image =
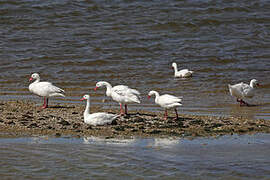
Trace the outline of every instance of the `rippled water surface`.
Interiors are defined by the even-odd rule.
[[[67,91],[67,98],[57,98],[53,100],[59,103],[63,102],[76,103],[83,94],[89,93],[93,96],[92,105],[117,108],[118,104],[111,101],[102,104],[104,90],[93,91],[96,82],[100,80],[108,81],[113,85],[124,84],[137,89],[142,93],[142,104],[129,107],[134,110],[162,111],[153,104],[153,99],[149,101],[145,97],[150,90],[158,90],[161,94],[168,93],[183,97],[183,107],[181,113],[242,116],[270,119],[270,105],[269,101],[270,80],[269,76],[270,62],[270,16],[269,12],[270,4],[268,0],[254,1],[236,1],[192,0],[188,1],[166,0],[137,1],[133,0],[76,0],[72,1],[62,0],[50,0],[46,1],[36,0],[0,0],[0,99],[29,99],[40,101],[38,97],[31,95],[28,91],[28,80],[31,73],[39,72],[42,79],[50,81]],[[257,90],[256,97],[248,102],[259,106],[239,108],[234,98],[229,96],[227,85],[242,82],[248,82],[255,77],[263,86]],[[188,68],[195,71],[194,77],[190,79],[174,79],[171,67],[171,62],[176,62],[180,68]]]
[[[64,138],[55,138],[51,139],[46,137],[5,139],[5,138],[0,139],[0,173],[1,179],[90,179],[180,179],[264,179],[270,179],[270,157],[269,159],[270,147],[269,135],[261,134],[256,135],[234,136],[227,136],[216,139],[207,139],[201,138],[193,140],[175,139],[106,139],[90,137],[82,139]]]

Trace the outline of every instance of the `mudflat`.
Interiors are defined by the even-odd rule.
[[[94,126],[88,125],[83,122],[83,113],[85,108],[85,104],[67,104],[51,106],[46,109],[42,109],[32,101],[0,101],[0,108],[1,115],[0,120],[0,137],[7,137],[30,136],[38,135],[59,136],[75,136],[79,137],[84,136],[101,136],[110,138],[117,137],[168,137],[172,136],[177,137],[198,137],[217,136],[231,134],[270,133],[270,121],[259,119],[249,119],[240,117],[208,116],[204,116],[181,114],[179,115],[180,119],[174,119],[174,114],[170,114],[168,119],[164,121],[162,113],[144,112],[132,112],[131,110],[130,115],[118,117],[115,124],[103,126]],[[117,109],[111,109],[105,110],[98,107],[90,109],[93,112],[101,112],[118,113]]]

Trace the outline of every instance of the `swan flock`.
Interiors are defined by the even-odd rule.
[[[95,91],[99,88],[103,87],[107,88],[105,94],[120,105],[120,116],[129,114],[128,113],[127,105],[135,103],[140,104],[141,102],[140,98],[141,93],[137,90],[129,87],[125,85],[119,85],[113,86],[109,83],[105,81],[98,81],[94,89]],[[58,96],[65,97],[65,91],[62,89],[52,84],[51,82],[41,81],[40,77],[38,73],[33,73],[29,80],[31,82],[29,86],[29,91],[36,95],[44,98],[44,102],[42,106],[43,110],[48,107],[48,102],[50,97]],[[249,105],[244,99],[248,98],[252,98],[255,94],[255,88],[259,86],[259,82],[255,79],[251,79],[250,84],[246,84],[242,82],[237,84],[232,85],[228,84],[229,91],[231,96],[236,97],[236,101],[240,103],[240,107],[244,105],[249,106]],[[81,100],[86,102],[86,108],[84,112],[84,123],[92,125],[103,125],[112,124],[119,115],[105,113],[105,112],[94,113],[90,114],[90,96],[85,94]],[[168,117],[168,113],[166,112],[170,109],[174,109],[176,117],[174,118],[178,119],[179,118],[177,110],[178,107],[182,106],[182,97],[179,97],[172,95],[167,94],[161,95],[156,91],[151,90],[148,94],[148,98],[155,95],[155,103],[161,107],[165,109],[164,117],[165,121]],[[174,70],[174,77],[187,78],[191,78],[194,72],[187,69],[177,70],[177,63],[172,63],[172,67]]]

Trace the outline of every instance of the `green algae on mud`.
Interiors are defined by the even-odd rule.
[[[2,101],[0,104],[0,110],[1,114],[0,121],[0,137],[30,136],[37,135],[62,136],[93,136],[116,137],[172,137],[201,137],[216,136],[234,134],[269,133],[270,131],[270,121],[259,119],[248,119],[240,117],[227,117],[205,116],[180,114],[180,119],[176,120],[172,117],[170,117],[166,120],[163,119],[163,115],[161,113],[155,114],[148,112],[132,112],[127,116],[118,118],[115,125],[99,126],[94,126],[88,125],[83,122],[83,113],[85,106],[76,104],[77,105],[68,104],[52,106],[46,109],[42,109],[30,101]],[[106,112],[117,113],[116,110],[109,109],[105,110],[98,107],[91,110],[94,112]]]

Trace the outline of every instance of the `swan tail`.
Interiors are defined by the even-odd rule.
[[[140,95],[140,92],[138,90],[134,89],[130,89],[130,92],[137,95]]]
[[[54,93],[49,96],[60,96],[65,97],[65,95],[61,93]]]
[[[229,91],[232,96],[232,85],[228,84]]]

